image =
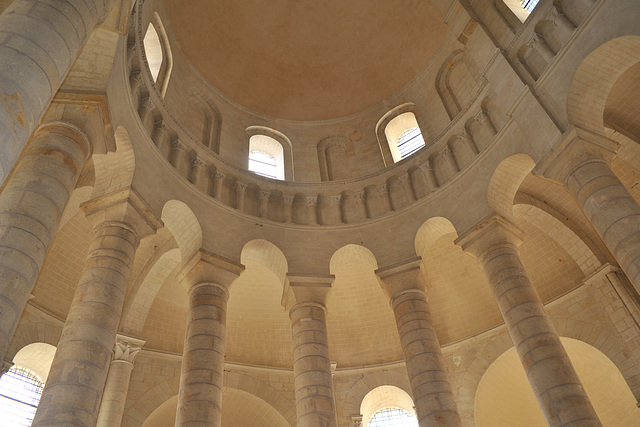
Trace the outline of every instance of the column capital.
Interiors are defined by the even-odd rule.
[[[517,247],[522,243],[523,233],[515,224],[500,216],[494,215],[479,224],[458,238],[455,242],[458,245],[466,252],[471,254],[480,260],[488,250],[497,245],[509,244]]]
[[[164,227],[163,222],[154,215],[151,209],[137,192],[130,187],[125,189],[106,194],[90,200],[82,204],[81,208],[92,223],[95,226],[108,222],[121,222],[129,226],[137,236],[138,240],[148,235],[155,233],[157,229]]]
[[[375,273],[383,290],[387,295],[389,299],[393,299],[403,293],[409,291],[419,291],[426,294],[427,283],[426,276],[422,270],[422,261],[419,256],[414,259],[375,270]]]
[[[289,311],[295,306],[303,304],[314,304],[326,308],[326,302],[334,280],[335,276],[331,274],[287,274],[285,284],[283,295],[283,306]]]
[[[127,362],[133,365],[134,361],[138,354],[140,352],[146,341],[144,340],[131,337],[119,334],[117,334],[114,349],[114,354],[112,362],[118,361]]]
[[[245,267],[241,264],[201,248],[184,266],[181,272],[179,273],[178,278],[183,287],[188,291],[194,286],[203,283],[213,283],[221,286],[228,290],[234,280],[244,271]]]
[[[608,163],[615,157],[620,145],[616,142],[605,137],[577,127],[572,127],[562,135],[551,150],[544,155],[542,159],[538,162],[532,173],[555,181],[565,185],[568,178],[573,172],[578,167],[586,161],[596,159],[602,159]]]

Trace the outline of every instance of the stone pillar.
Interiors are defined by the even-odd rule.
[[[221,426],[221,417],[226,317],[226,307],[230,285],[245,268],[241,265],[200,249],[198,253],[184,269],[182,283],[189,293],[189,310],[183,355],[176,422],[175,426],[208,426],[217,427]]]
[[[85,161],[89,155],[90,145],[89,140],[83,132],[73,126],[63,123],[51,123],[42,127],[35,133],[0,196],[0,272],[0,359],[4,356],[17,326],[18,321],[28,300],[71,193],[74,189]]]
[[[125,407],[126,399],[129,387],[130,379],[136,357],[144,345],[145,341],[124,336],[117,334],[115,346],[114,344],[113,358],[110,365],[103,394],[97,421],[97,427],[120,427]]]
[[[68,0],[62,1],[40,0],[15,0],[0,16],[0,92],[0,181],[4,181],[18,158],[29,137],[40,120],[99,19],[104,16],[110,0]]]
[[[89,219],[94,225],[93,237],[85,263],[57,348],[46,385],[32,425],[41,427],[57,425],[96,426],[98,412],[108,371],[134,255],[140,238],[161,226],[160,221],[141,212],[151,212],[132,189],[128,189],[92,200],[82,205]]]
[[[638,293],[640,293],[640,207],[610,168],[609,163],[615,156],[618,144],[603,137],[575,127],[565,135],[554,151],[547,155],[533,171],[564,184],[569,192],[574,196],[578,204],[631,282]]]
[[[420,427],[431,426],[462,426],[449,380],[437,335],[434,328],[426,296],[425,275],[421,268],[421,260],[419,258],[408,263],[376,270],[376,272],[383,288],[389,297],[393,309],[402,346]]]
[[[600,426],[601,424],[570,361],[557,333],[540,300],[519,258],[517,248],[521,243],[522,232],[515,226],[500,217],[494,216],[457,240],[458,244],[466,251],[476,256],[483,267],[504,319],[505,323],[543,413],[549,426],[566,426],[571,425]]]
[[[326,301],[334,276],[314,276],[288,275],[288,296],[289,312],[292,328],[294,379],[297,419],[297,427],[335,427],[337,423],[334,399],[331,363],[329,357],[326,320]]]

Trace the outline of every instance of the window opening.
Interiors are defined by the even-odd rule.
[[[426,145],[419,128],[415,127],[404,131],[400,136],[397,141],[397,145],[402,159],[406,158]]]
[[[533,11],[538,4],[540,0],[521,0],[521,3],[525,10],[526,10],[530,13],[533,12]]]
[[[372,415],[367,424],[367,427],[418,427],[418,422],[416,418],[404,409],[393,407],[388,407],[379,410]]]
[[[259,151],[250,151],[249,158],[249,170],[259,175],[274,179],[277,179],[277,165],[276,161],[274,157],[266,153]]]
[[[385,134],[394,162],[397,162],[413,154],[425,146],[425,142],[415,116],[412,112],[405,112],[390,120],[385,127]]]
[[[10,427],[14,427],[31,426],[35,413],[41,397],[44,385],[38,376],[29,370],[21,367],[14,366],[0,378],[0,417],[3,421],[3,426]]]
[[[269,136],[261,134],[255,134],[249,138],[249,154],[248,169],[256,174],[273,179],[285,180],[284,159],[284,154],[283,145],[277,140]]]
[[[150,22],[143,41],[145,52],[145,54],[154,83],[157,81],[163,59],[162,47],[160,39],[154,25]]]

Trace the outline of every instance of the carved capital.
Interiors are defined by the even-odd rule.
[[[270,196],[270,192],[265,190],[260,190],[259,194],[259,198],[261,201],[264,200],[268,200]]]
[[[138,354],[146,342],[143,340],[134,338],[118,334],[116,337],[116,341],[114,347],[113,361],[121,361],[133,364]]]
[[[287,274],[283,298],[286,307],[289,311],[295,306],[302,304],[312,304],[326,307],[327,298],[334,280],[336,276],[329,274],[324,275],[292,274]]]
[[[388,187],[386,182],[377,186],[377,189],[380,194],[383,194],[388,193]]]
[[[382,288],[390,299],[394,299],[401,294],[410,291],[415,291],[426,292],[426,275],[421,271],[422,265],[421,258],[417,257],[409,261],[381,268],[375,271]]]
[[[234,187],[236,192],[239,193],[244,193],[247,187],[247,184],[237,182]]]
[[[490,250],[498,246],[510,245],[516,247],[522,243],[523,233],[516,225],[501,216],[495,215],[475,226],[474,228],[465,233],[454,242],[458,245],[461,246],[463,250],[473,255],[481,261],[485,254]]]
[[[362,427],[363,425],[363,416],[359,414],[357,415],[352,415],[351,417],[352,423],[352,427]]]
[[[214,179],[217,180],[222,180],[226,177],[225,176],[224,174],[220,172],[216,172],[214,176]]]
[[[207,163],[204,160],[197,156],[195,156],[191,161],[192,166],[195,167],[207,167]]]
[[[559,141],[555,142],[552,149],[544,155],[533,170],[532,173],[536,175],[540,175],[565,185],[568,178],[583,162],[594,159],[602,159],[607,162],[613,160],[619,147],[618,143],[605,137],[577,127],[573,127],[560,137]]]
[[[307,197],[307,206],[316,205],[317,203],[317,197]]]
[[[290,205],[293,203],[294,197],[295,196],[288,195],[284,195],[283,198],[285,204]]]
[[[178,276],[178,278],[184,288],[188,291],[194,286],[203,283],[213,283],[221,286],[228,290],[232,283],[245,269],[244,265],[216,254],[200,249],[192,259],[187,262]]]

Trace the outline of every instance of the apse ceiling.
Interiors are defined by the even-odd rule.
[[[385,1],[355,0],[318,0],[314,1],[278,0],[209,1],[205,0],[191,0],[188,7],[180,0],[166,0],[170,24],[184,53],[201,75],[233,102],[262,114],[284,119],[311,121],[338,118],[357,113],[383,101],[398,91],[425,67],[445,38],[448,28],[438,10],[428,1],[389,0]]]

